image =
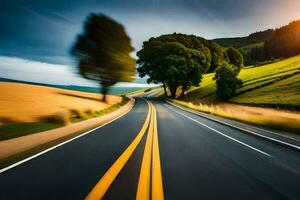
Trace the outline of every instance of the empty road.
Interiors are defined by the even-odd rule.
[[[0,173],[0,199],[61,199],[65,200],[72,199],[156,199],[252,199],[300,199],[300,155],[298,151],[285,147],[182,110],[160,100],[152,98],[147,99],[137,98],[134,108],[126,115],[96,130],[15,167]]]

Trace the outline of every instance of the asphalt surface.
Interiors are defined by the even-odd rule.
[[[295,151],[254,136],[179,109],[159,100],[151,99],[157,111],[157,120],[160,158],[164,193],[164,199],[300,199],[300,153]],[[135,106],[129,113],[117,120],[84,136],[70,142],[36,158],[0,174],[0,199],[84,199],[110,167],[131,143],[140,130],[146,118],[148,111],[147,102],[143,99],[137,98]],[[135,199],[147,133],[145,134],[133,153],[105,194],[104,199]]]

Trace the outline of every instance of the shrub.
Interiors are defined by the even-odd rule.
[[[64,111],[60,111],[60,112],[55,113],[51,115],[46,116],[42,116],[38,118],[41,121],[47,122],[56,123],[60,124],[65,125],[69,124],[70,122],[69,114],[68,113]]]
[[[83,118],[84,116],[83,112],[81,110],[75,109],[71,109],[69,110],[71,114],[71,117],[76,118]]]
[[[235,90],[241,87],[242,86],[242,82],[241,80],[237,78],[237,71],[238,71],[236,67],[232,65],[225,63],[224,63],[216,69],[215,79],[215,81],[216,79],[217,89],[216,93],[219,100],[227,100],[234,94]]]

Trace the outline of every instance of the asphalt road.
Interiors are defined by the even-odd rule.
[[[88,134],[0,174],[0,199],[73,199],[91,199],[103,192],[102,199],[135,199],[138,195],[139,199],[159,199],[163,198],[169,199],[300,199],[300,154],[296,151],[270,142],[265,140],[179,109],[164,102],[154,99],[150,100],[156,109],[157,119],[155,115],[155,110],[143,99],[137,98],[135,106],[128,114],[113,122]]]

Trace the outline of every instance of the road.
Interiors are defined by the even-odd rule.
[[[300,156],[299,152],[240,131],[182,110],[157,99],[146,100],[138,97],[135,105],[129,113],[115,121],[75,140],[63,145],[0,174],[0,199],[101,199],[162,199],[283,199],[300,199]]]

